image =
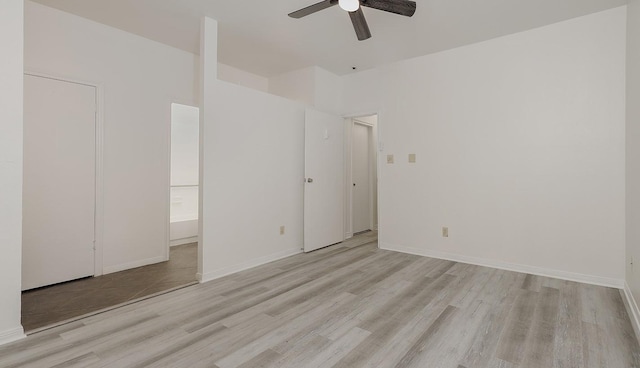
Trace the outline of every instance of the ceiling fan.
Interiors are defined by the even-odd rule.
[[[362,41],[372,37],[361,7],[362,6],[397,14],[409,17],[413,16],[416,10],[416,2],[408,0],[325,0],[288,14],[291,18],[301,18],[327,8],[338,5],[344,10],[348,12],[355,30],[358,40]]]

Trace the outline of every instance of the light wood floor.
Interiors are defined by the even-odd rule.
[[[375,234],[365,234],[350,242],[311,253],[298,255],[205,284],[190,287],[30,336],[25,340],[0,348],[0,367],[329,367],[425,367],[450,368],[515,367],[587,367],[626,368],[639,366],[640,350],[618,290],[379,250],[376,243],[361,244],[375,239]]]

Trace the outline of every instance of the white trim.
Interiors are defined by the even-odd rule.
[[[156,257],[145,259],[118,265],[112,266],[104,267],[104,274],[108,274],[122,271],[130,269],[166,261],[165,256],[161,255]]]
[[[96,94],[95,106],[96,110],[95,117],[95,188],[94,219],[94,276],[99,276],[104,273],[103,264],[104,224],[104,87],[102,83],[87,81],[65,76],[60,76],[49,73],[25,69],[23,74],[27,75],[83,85],[95,88]]]
[[[374,125],[369,123],[358,120],[358,118],[352,118],[351,125],[352,132],[356,125],[364,126],[367,130],[368,139],[367,140],[368,152],[367,156],[368,160],[367,164],[369,167],[369,174],[367,179],[369,192],[368,204],[369,210],[369,230],[373,230],[375,221],[374,220],[374,214],[373,205],[374,201],[373,186],[373,181],[377,179],[373,175],[372,165],[374,165],[377,160],[377,150],[374,148],[378,145],[374,140],[374,132],[373,134]],[[354,138],[353,132],[350,137],[351,140],[349,156],[350,156],[350,172],[348,185],[350,190],[350,201],[351,229],[354,234],[353,224],[354,222],[353,195],[353,175],[354,169],[353,160]],[[362,116],[366,118],[370,116]]]
[[[192,243],[194,243],[198,242],[198,236],[194,236],[192,237],[184,238],[171,240],[170,243],[170,247]]]
[[[367,117],[380,114],[379,110],[377,111],[368,111],[356,113],[351,113],[342,115],[343,118],[355,119],[358,118]]]
[[[21,339],[26,338],[26,336],[22,327],[16,327],[16,328],[8,330],[2,331],[0,333],[0,345],[2,345],[10,343]]]
[[[625,306],[629,315],[631,322],[633,328],[637,338],[640,339],[640,310],[634,298],[630,288],[627,282],[625,280],[624,284],[624,288],[621,292]]]
[[[420,249],[409,247],[399,246],[386,243],[379,243],[380,249],[395,251],[429,257],[494,268],[499,269],[548,277],[583,283],[620,289],[624,288],[624,280],[620,279],[596,276],[577,273],[559,270],[550,269],[534,266],[511,263],[499,261],[476,257],[467,256],[451,253],[425,249]]]
[[[344,118],[344,174],[345,181],[344,182],[344,220],[345,240],[353,236],[352,211],[352,165],[351,153],[353,118]]]
[[[258,258],[245,262],[231,266],[225,267],[216,271],[211,272],[204,274],[198,273],[196,276],[199,282],[203,283],[207,282],[232,274],[255,267],[268,263],[292,256],[303,252],[300,246],[297,248],[283,251],[266,256]]]
[[[91,82],[86,81],[68,77],[63,77],[55,75],[48,73],[33,71],[25,69],[24,74],[31,76],[44,78],[49,79],[65,82],[83,85],[90,87],[97,87],[98,84]]]
[[[167,165],[168,169],[166,179],[166,188],[167,192],[165,196],[166,203],[165,204],[166,211],[165,212],[165,221],[164,244],[167,244],[164,248],[164,253],[166,260],[169,260],[170,254],[170,249],[172,245],[172,241],[170,237],[171,231],[171,172],[172,140],[173,116],[173,112],[174,102],[169,101],[168,115],[167,154]]]
[[[96,99],[97,108],[96,119],[96,161],[95,165],[96,175],[96,186],[95,215],[94,219],[95,223],[94,258],[94,276],[100,276],[104,274],[103,252],[104,248],[104,90],[102,84],[97,84],[96,87],[97,94]]]
[[[379,188],[374,197],[374,182],[377,187],[379,174],[378,161],[378,148],[379,142],[377,138],[377,124],[372,124],[358,119],[361,118],[366,118],[374,116],[379,124],[379,113],[372,113],[372,114],[353,116],[355,117],[344,117],[348,120],[347,125],[348,134],[345,140],[347,142],[346,146],[347,154],[345,155],[346,163],[346,185],[347,187],[345,200],[349,226],[346,235],[352,234],[349,237],[353,236],[353,220],[354,216],[353,205],[353,190],[352,186],[353,182],[353,129],[355,125],[359,125],[364,126],[368,129],[369,139],[367,143],[369,147],[369,176],[368,180],[370,196],[369,197],[369,230],[378,230],[378,222],[374,213],[378,213],[379,208],[375,208],[374,203],[378,204]]]
[[[352,117],[353,123],[353,124],[357,124],[367,126],[368,128],[372,128],[376,125],[360,120],[357,119],[360,118],[367,118],[372,116],[376,116],[376,114],[372,114],[372,115],[361,116],[353,118]]]
[[[345,240],[349,239],[353,237],[353,233],[352,232],[348,232],[346,233],[345,234]]]
[[[382,123],[384,114],[383,109],[379,109],[371,111],[373,110],[347,113],[341,116],[348,121],[345,121],[345,125],[350,127],[348,130],[351,135],[351,128],[354,120],[360,117],[377,116],[377,120],[374,129],[375,136],[374,139],[375,151],[376,181],[377,188],[376,195],[376,212],[377,216],[374,220],[374,226],[376,231],[378,231],[381,216],[380,214],[381,182],[381,163],[380,158],[384,150],[381,148],[384,146],[382,140]],[[351,217],[350,223],[351,227],[349,229],[345,228],[345,232],[349,232],[353,237],[352,213],[345,213],[345,224],[346,222],[346,216]],[[351,202],[351,197],[349,194],[349,198],[345,197],[345,210],[352,207],[350,203],[346,203],[347,199]],[[351,193],[350,183],[345,182],[348,186],[346,193]],[[344,136],[351,141],[351,137]],[[345,149],[349,148],[350,152],[350,148],[345,145]],[[350,166],[347,170],[351,171]],[[377,248],[381,248],[379,244]]]

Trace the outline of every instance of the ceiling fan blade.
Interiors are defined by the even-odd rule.
[[[416,2],[408,0],[360,0],[362,6],[364,6],[409,17],[413,16],[416,10]]]
[[[294,18],[298,19],[311,14],[338,4],[338,0],[325,0],[309,6],[288,14],[288,16]]]
[[[362,8],[357,8],[359,9],[353,12],[349,12],[349,15],[353,24],[358,40],[362,41],[367,39],[371,37],[371,34],[367,23],[363,13]]]

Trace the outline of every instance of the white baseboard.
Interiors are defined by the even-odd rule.
[[[633,296],[630,288],[627,282],[625,280],[624,284],[624,288],[622,291],[624,303],[630,318],[636,336],[640,341],[640,310]]]
[[[184,238],[180,239],[170,240],[170,247],[187,244],[193,243],[197,243],[198,241],[198,236],[193,236],[195,237]]]
[[[353,233],[351,232],[349,232],[345,234],[345,240],[353,237]]]
[[[198,273],[197,276],[198,281],[202,283],[208,282],[225,276],[268,263],[301,253],[302,253],[301,247],[299,247],[294,249],[283,251],[258,258],[245,262],[203,274]]]
[[[577,282],[620,289],[624,288],[625,281],[621,279],[610,278],[551,269],[533,266],[503,262],[489,259],[467,256],[451,253],[425,249],[420,249],[395,245],[384,243],[379,243],[380,249],[395,251],[429,257],[494,268],[523,273],[531,274]]]
[[[8,344],[9,343],[25,338],[26,336],[22,327],[18,327],[16,328],[0,332],[0,345]]]
[[[103,268],[103,274],[108,274],[122,271],[138,267],[144,266],[161,262],[167,261],[164,255],[156,257],[140,260],[123,264],[112,266],[108,266]]]

